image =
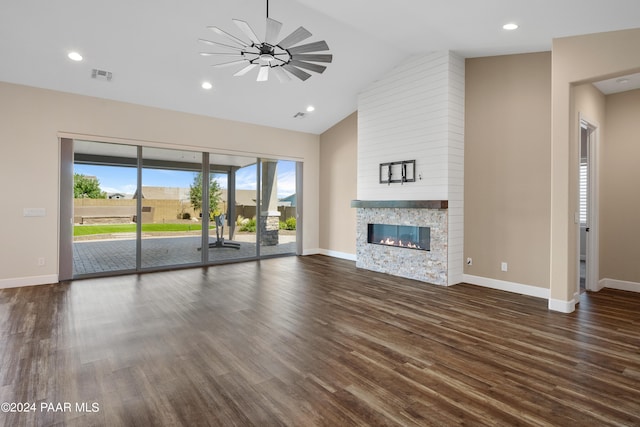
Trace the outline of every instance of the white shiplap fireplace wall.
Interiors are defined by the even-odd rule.
[[[464,59],[450,52],[436,52],[408,60],[399,65],[387,75],[364,90],[358,97],[358,166],[357,199],[362,200],[448,200],[448,265],[447,284],[451,285],[462,282],[463,268],[464,99]],[[379,183],[379,163],[416,159],[416,182],[390,185]]]

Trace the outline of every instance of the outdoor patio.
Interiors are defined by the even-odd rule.
[[[76,241],[73,245],[73,254],[74,276],[124,270],[134,270],[136,266],[135,253],[135,238],[114,238],[103,240]],[[199,263],[201,259],[201,241],[199,236],[182,236],[180,237],[148,237],[142,239],[142,268],[150,268]],[[207,248],[210,262],[225,262],[241,259],[252,258],[256,256],[256,243],[254,234],[245,235],[237,234],[233,241],[240,244],[240,249],[228,248]],[[260,246],[260,254],[264,256],[286,254],[295,254],[296,248],[295,235],[281,235],[280,244],[273,246]],[[215,241],[215,235],[210,241]]]

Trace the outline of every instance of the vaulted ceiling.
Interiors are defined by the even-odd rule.
[[[273,78],[265,82],[256,82],[257,70],[239,78],[231,75],[243,67],[214,68],[210,65],[229,60],[200,56],[199,52],[208,50],[197,39],[225,41],[206,27],[216,26],[240,38],[246,38],[231,19],[245,20],[261,38],[266,31],[266,0],[110,0],[6,0],[0,7],[0,81],[15,83],[227,119],[313,133],[321,133],[355,110],[358,93],[408,57],[433,51],[450,50],[466,57],[474,57],[550,50],[552,38],[640,27],[640,2],[636,0],[405,0],[383,1],[361,0],[270,0],[268,16],[283,23],[281,35],[287,35],[302,25],[314,35],[305,42],[326,40],[334,59],[323,74],[314,74],[304,82],[296,79],[284,84]],[[93,69],[112,72],[111,81],[90,78]],[[75,63],[66,56],[71,51],[82,53],[83,60]],[[520,27],[514,31],[505,31],[502,24],[516,22]],[[207,91],[200,86],[206,80],[214,87]],[[315,111],[306,113],[308,105],[314,105]]]

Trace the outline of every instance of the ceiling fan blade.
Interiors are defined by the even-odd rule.
[[[300,27],[276,44],[285,50],[292,46],[312,36],[312,34],[307,30],[303,27]]]
[[[289,72],[300,79],[304,81],[310,77],[312,75],[290,64],[288,64],[282,67],[282,68],[288,72]]]
[[[260,68],[256,81],[268,81],[269,69],[271,67],[264,65],[260,67]]]
[[[235,19],[232,20],[246,36],[255,44],[260,44],[261,42],[255,33],[248,24],[247,22],[241,20]]]
[[[248,65],[234,74],[233,76],[241,76],[245,74],[257,66],[257,64],[252,63]]]
[[[291,60],[290,64],[297,67],[302,68],[319,73],[323,73],[325,71],[326,67],[326,66],[316,64],[297,60]]]
[[[245,64],[248,62],[245,59],[234,61],[223,63],[210,65],[213,67],[220,67],[231,66],[241,64]]]
[[[281,67],[277,66],[276,67],[272,67],[271,72],[276,75],[276,76],[281,83],[283,83],[287,82],[291,80],[291,78]]]
[[[276,41],[281,29],[282,25],[280,22],[270,18],[267,18],[267,26],[266,31],[265,42],[273,45]]]
[[[236,56],[234,57],[242,56],[242,53],[228,52],[200,52],[199,54],[202,56],[214,56],[218,55],[223,56]]]
[[[248,61],[252,61],[259,58],[260,54],[259,53],[249,52],[242,52],[242,54]],[[249,55],[251,55],[254,57],[249,57]]]
[[[247,47],[248,45],[247,43],[240,39],[226,32],[215,26],[208,26],[207,28],[213,31],[217,34],[226,38],[233,42],[238,44],[243,47]]]
[[[290,59],[286,60],[276,57],[273,58],[275,59],[271,62],[271,66],[273,67],[277,66],[281,66],[285,64],[290,61]]]
[[[319,41],[311,43],[290,48],[289,51],[292,54],[296,54],[309,52],[329,50],[328,44],[324,41]]]
[[[332,61],[332,55],[330,54],[296,54],[295,57],[296,60],[300,60],[318,62],[322,62],[331,63]]]
[[[244,49],[239,47],[225,44],[204,39],[198,39],[199,42],[209,45],[223,47],[235,50],[240,52]]]

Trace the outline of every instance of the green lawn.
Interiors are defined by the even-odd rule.
[[[136,233],[136,224],[103,224],[101,225],[78,225],[74,226],[74,236],[81,236],[99,234],[124,233]],[[142,232],[173,232],[196,231],[201,230],[201,224],[197,223],[192,224],[142,224]],[[210,228],[215,228],[215,226],[211,226]]]

